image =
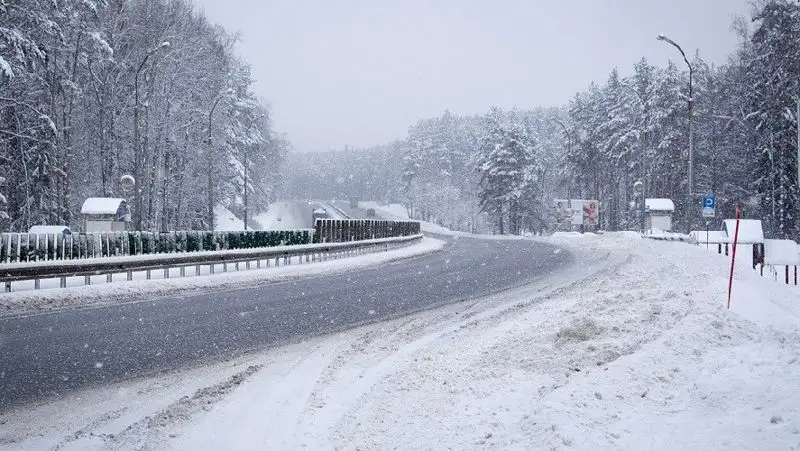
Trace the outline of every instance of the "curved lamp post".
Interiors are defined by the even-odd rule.
[[[689,141],[689,149],[688,186],[686,204],[686,212],[687,234],[691,232],[692,224],[692,209],[694,205],[692,201],[693,197],[693,105],[694,101],[693,96],[693,69],[683,49],[675,42],[663,34],[658,34],[657,39],[673,46],[679,51],[689,69],[689,93],[688,97]]]

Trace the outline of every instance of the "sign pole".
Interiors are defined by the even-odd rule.
[[[707,220],[705,221],[706,225],[706,239],[707,249],[709,249],[709,227],[710,221]]]
[[[731,302],[732,286],[736,253],[737,249],[739,228],[740,221],[741,209],[737,204],[736,213],[736,222],[731,263],[728,292],[727,308],[730,309]]]

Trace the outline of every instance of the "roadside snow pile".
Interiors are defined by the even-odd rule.
[[[288,202],[284,201],[271,203],[265,212],[255,215],[254,219],[262,226],[263,230],[286,230],[308,228],[310,219],[312,206],[307,203],[299,202]]]
[[[79,415],[71,429],[63,427],[64,405],[48,405],[0,419],[4,425],[16,448],[63,445],[65,436],[72,447],[179,449],[388,449],[472,449],[485,446],[503,449],[790,449],[800,442],[800,296],[761,278],[745,266],[736,273],[732,311],[725,310],[728,259],[687,244],[632,239],[619,233],[575,238],[570,236],[548,239],[570,249],[581,264],[536,283],[479,300],[475,300],[278,349],[234,363],[239,369],[259,366],[239,386],[203,405],[164,416],[165,395],[175,397],[181,382],[196,386],[192,379],[152,382],[149,387],[125,388],[110,396],[88,393],[72,403],[71,416]],[[155,416],[168,419],[146,428],[134,427]],[[182,388],[189,400],[204,390]],[[80,408],[95,412],[89,417]]]
[[[401,204],[380,205],[379,203],[372,201],[359,201],[359,208],[364,209],[371,209],[375,210],[377,216],[384,219],[395,220],[409,220],[408,212],[405,206]],[[434,223],[424,221],[420,221],[422,232],[426,233],[442,235],[455,235],[453,231]]]
[[[220,231],[240,231],[244,230],[244,222],[226,208],[218,204],[214,209],[215,230]]]
[[[373,209],[381,216],[387,219],[399,219],[397,220],[409,219],[408,211],[403,204],[394,204],[382,205],[374,201],[359,201],[359,208],[367,210],[369,209]]]

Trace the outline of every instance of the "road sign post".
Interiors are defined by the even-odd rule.
[[[716,199],[714,195],[708,195],[703,197],[702,214],[704,218],[714,218],[716,211]]]

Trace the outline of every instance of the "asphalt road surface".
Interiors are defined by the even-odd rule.
[[[0,320],[0,411],[12,406],[59,396],[71,391],[206,362],[223,360],[250,351],[369,322],[379,321],[444,304],[488,294],[535,279],[558,268],[571,264],[572,257],[566,252],[556,252],[554,247],[528,241],[493,241],[462,238],[450,242],[443,251],[348,273],[284,283],[161,299],[152,301]]]

